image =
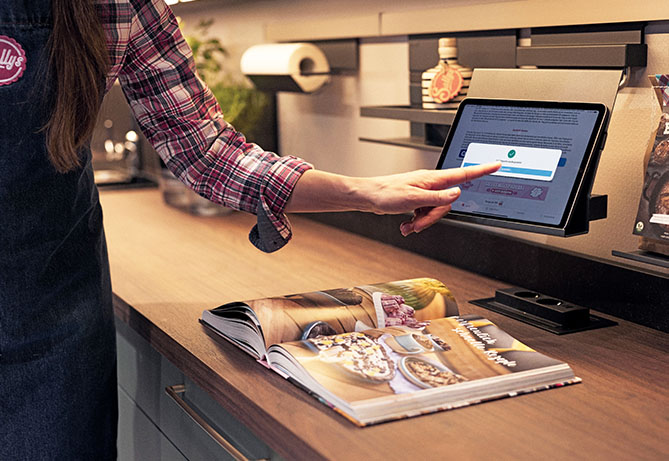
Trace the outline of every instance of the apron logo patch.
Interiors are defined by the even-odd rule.
[[[20,44],[13,39],[4,35],[0,35],[0,86],[15,83],[22,75],[26,68],[26,56],[24,51]]]

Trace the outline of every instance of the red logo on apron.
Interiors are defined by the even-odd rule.
[[[0,35],[0,86],[14,83],[21,77],[26,67],[26,56],[22,47],[13,39],[6,36]]]

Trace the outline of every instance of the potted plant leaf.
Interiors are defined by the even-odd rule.
[[[198,73],[209,87],[219,103],[226,121],[231,124],[239,131],[245,134],[249,141],[259,143],[267,150],[275,150],[275,140],[267,136],[268,132],[275,138],[273,99],[270,95],[255,89],[249,81],[240,74],[236,74],[230,71],[225,61],[229,58],[228,52],[219,39],[214,37],[208,37],[208,29],[213,23],[213,19],[200,21],[194,32],[184,37],[193,51],[193,56]]]

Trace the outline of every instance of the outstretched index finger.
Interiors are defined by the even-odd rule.
[[[488,163],[464,167],[447,169],[443,170],[443,175],[440,175],[435,185],[438,188],[445,188],[470,181],[477,178],[496,172],[501,166],[501,162],[494,162],[492,163]]]

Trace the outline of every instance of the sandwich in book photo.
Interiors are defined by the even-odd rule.
[[[568,365],[538,353],[510,336],[486,319],[473,315],[459,316],[456,300],[446,286],[433,278],[415,279],[231,303],[203,312],[201,322],[222,337],[249,353],[262,363],[360,426],[463,406],[488,400],[579,382]]]

